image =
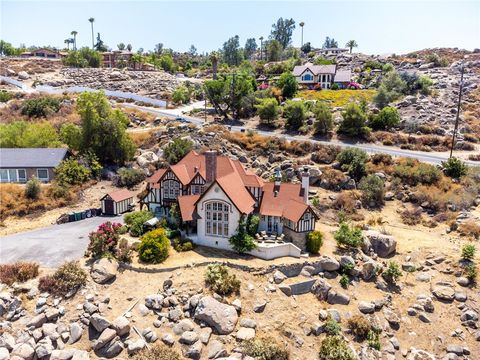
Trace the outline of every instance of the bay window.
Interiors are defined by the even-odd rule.
[[[229,233],[229,205],[218,201],[213,201],[215,202],[210,202],[205,205],[206,235],[225,237],[228,237]]]

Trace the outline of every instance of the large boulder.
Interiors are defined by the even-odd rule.
[[[238,320],[238,315],[234,306],[223,304],[210,296],[206,296],[201,298],[195,310],[194,317],[196,320],[203,321],[216,330],[219,334],[224,335],[230,334],[233,331]]]
[[[312,293],[320,300],[325,301],[331,288],[331,285],[324,279],[319,277],[313,285],[311,289]]]
[[[361,277],[365,280],[369,280],[376,276],[378,264],[376,262],[372,260],[368,260],[368,261],[362,264],[361,273]]]
[[[336,259],[326,256],[324,256],[319,262],[321,267],[323,271],[335,271],[339,269],[340,268],[340,264]]]
[[[432,293],[435,297],[441,300],[449,302],[453,301],[455,298],[455,291],[452,287],[446,286],[435,286],[437,287],[433,288]]]
[[[18,78],[21,80],[26,80],[30,78],[30,75],[25,71],[20,71],[18,74]]]
[[[140,155],[136,158],[137,163],[141,168],[145,168],[152,164],[156,163],[159,159],[157,155],[154,152],[150,151],[145,151]]]
[[[369,241],[373,250],[379,257],[384,258],[388,257],[391,255],[395,254],[396,248],[397,243],[395,239],[390,235],[383,234],[377,231],[370,230],[365,232],[364,234]]]
[[[113,260],[105,258],[100,259],[95,261],[92,267],[91,272],[91,276],[94,281],[99,284],[103,284],[108,282],[115,278],[118,270],[118,263]]]

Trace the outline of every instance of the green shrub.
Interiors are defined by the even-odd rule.
[[[473,260],[475,256],[476,250],[476,249],[475,245],[471,244],[467,244],[462,247],[462,251],[461,253],[462,259],[467,260]]]
[[[420,93],[424,95],[429,95],[431,92],[431,86],[433,85],[433,81],[427,76],[426,75],[422,75],[418,78],[416,86],[419,90]]]
[[[294,130],[298,130],[300,127],[304,126],[306,117],[306,110],[303,102],[299,101],[293,101],[289,100],[285,105],[283,110],[283,114],[286,120],[285,126],[290,129]]]
[[[124,187],[132,187],[142,182],[145,178],[145,173],[140,169],[128,168],[122,167],[117,171],[117,175],[114,180],[115,186]]]
[[[255,107],[260,118],[262,124],[272,125],[274,121],[278,119],[280,108],[276,99],[274,98],[266,98],[264,99],[259,99],[259,104],[255,105]]]
[[[67,56],[62,60],[64,65],[69,66],[82,68],[89,67],[93,67],[97,68],[100,67],[101,61],[101,57],[100,52],[91,49],[87,47],[84,47],[77,51],[70,51]]]
[[[398,280],[402,275],[402,273],[399,266],[396,262],[392,261],[390,261],[387,268],[382,274],[383,277],[387,282],[395,284]]]
[[[127,224],[129,228],[129,232],[131,236],[138,237],[144,234],[144,223],[148,220],[152,219],[155,215],[149,211],[144,210],[142,211],[137,211],[126,214],[124,217],[125,224]]]
[[[372,327],[370,323],[366,317],[362,315],[354,315],[347,321],[347,325],[351,332],[357,339],[362,340],[366,338],[370,330],[372,330]]]
[[[312,110],[315,115],[314,130],[314,134],[319,135],[325,135],[333,129],[334,122],[333,121],[333,116],[330,108],[325,104],[321,102],[317,102]]]
[[[380,351],[381,347],[379,336],[379,332],[375,331],[373,329],[368,332],[367,337],[368,346],[378,351]]]
[[[57,183],[64,185],[74,185],[81,184],[87,181],[91,178],[91,173],[90,169],[79,163],[79,161],[72,158],[62,161],[58,166],[55,171]]]
[[[183,358],[179,353],[163,344],[159,344],[158,341],[156,344],[152,345],[148,348],[145,348],[137,353],[130,358],[133,360],[180,360]]]
[[[138,247],[139,258],[144,262],[153,263],[160,263],[166,260],[169,254],[170,242],[163,228],[159,228],[149,232],[142,236],[141,241]]]
[[[174,103],[179,104],[187,104],[190,100],[190,93],[187,87],[183,85],[179,85],[174,91],[172,95],[172,99]]]
[[[384,202],[384,183],[382,179],[376,175],[372,174],[362,178],[359,184],[359,188],[362,192],[362,198],[365,204],[369,205],[372,204],[376,206],[382,205]]]
[[[422,163],[415,159],[402,159],[397,166],[394,167],[393,172],[393,176],[399,178],[405,183],[414,186],[420,183],[428,185],[435,183],[440,179],[441,175],[441,171],[435,166],[430,164]]]
[[[363,150],[356,148],[346,148],[340,152],[337,156],[337,161],[340,163],[342,170],[347,172],[349,176],[353,178],[358,181],[367,173],[366,166],[366,162],[368,158],[367,153]]]
[[[192,241],[187,239],[183,239],[179,237],[178,237],[174,239],[173,245],[174,249],[178,252],[184,252],[193,250],[194,246],[193,242]]]
[[[244,355],[252,357],[257,360],[289,360],[290,357],[288,349],[281,345],[277,343],[275,339],[266,337],[268,338],[256,338],[242,342],[241,346],[243,350]]]
[[[117,250],[117,245],[119,237],[118,229],[122,228],[122,225],[118,223],[105,222],[98,227],[97,231],[92,232],[89,234],[89,238],[90,242],[87,251],[87,255],[94,258],[105,257],[110,257],[115,255]]]
[[[72,292],[77,291],[80,287],[85,285],[87,278],[87,272],[81,267],[77,261],[67,261],[58,268],[55,272],[52,277],[53,279],[52,283],[54,284],[50,292],[65,295]]]
[[[467,266],[466,266],[465,270],[466,274],[466,276],[470,281],[470,282],[474,283],[476,282],[477,274],[477,270],[475,264],[471,264]]]
[[[0,265],[0,282],[7,285],[11,286],[15,282],[21,283],[37,277],[39,272],[39,264],[35,262],[20,261],[10,264],[6,264]]]
[[[339,335],[341,332],[341,327],[339,323],[333,319],[331,318],[330,318],[325,322],[324,326],[324,330],[327,335],[332,336]]]
[[[340,284],[343,288],[347,288],[350,283],[350,280],[348,275],[343,273],[339,281]]]
[[[228,295],[234,292],[239,294],[240,288],[240,281],[236,278],[235,274],[230,274],[228,269],[225,265],[215,264],[208,265],[205,274],[205,281],[207,285],[211,288],[211,290],[221,295]]]
[[[60,99],[53,97],[47,96],[49,97],[43,97],[28,99],[24,101],[22,107],[21,111],[22,115],[25,115],[29,117],[46,117],[51,114],[59,111],[60,107]]]
[[[308,252],[314,254],[318,254],[320,250],[320,249],[323,245],[323,235],[320,231],[316,230],[311,232],[307,235],[306,243],[306,247]]]
[[[342,221],[338,230],[334,234],[334,238],[336,241],[338,246],[343,246],[355,248],[360,246],[363,240],[362,234],[360,229],[354,227],[350,228],[349,225]]]
[[[382,108],[378,114],[374,115],[370,121],[369,120],[369,125],[372,129],[377,130],[389,130],[399,125],[401,119],[397,109],[394,107],[387,106]]]
[[[41,187],[40,182],[36,177],[32,177],[31,179],[27,181],[25,188],[25,195],[28,199],[35,200],[39,198],[41,191]]]
[[[0,93],[0,103],[4,103],[9,101],[9,100],[13,98],[13,94],[4,90],[1,90]]]
[[[360,138],[365,137],[370,133],[370,129],[367,126],[367,117],[365,113],[359,105],[355,103],[351,103],[346,106],[344,110],[341,114],[342,120],[337,131],[339,134],[343,134],[353,138]]]
[[[349,347],[347,341],[340,336],[328,336],[322,340],[319,352],[319,360],[355,360],[355,357],[352,351]]]
[[[467,174],[468,170],[468,168],[466,164],[459,159],[455,157],[450,157],[447,161],[443,162],[442,163],[443,170],[446,175],[452,178],[454,178],[458,179]]]
[[[193,147],[193,142],[186,138],[175,138],[169,143],[167,145],[164,149],[164,157],[171,165],[175,164],[181,160],[185,155],[191,151]]]
[[[258,224],[250,230],[248,227],[249,217],[246,224],[245,219],[243,215],[239,222],[238,230],[234,235],[229,238],[229,242],[232,246],[234,250],[241,254],[245,253],[254,249],[257,247],[255,240],[252,235],[249,234],[249,230],[253,231],[254,228],[258,228]]]

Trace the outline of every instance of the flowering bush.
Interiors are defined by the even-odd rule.
[[[122,224],[116,223],[107,222],[100,225],[96,231],[89,234],[90,243],[88,247],[88,251],[87,255],[94,257],[114,256],[116,251],[119,238],[119,232],[122,227]]]

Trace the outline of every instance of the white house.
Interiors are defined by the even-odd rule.
[[[285,234],[281,241],[274,241],[279,247],[270,251],[260,247],[254,255],[272,259],[273,253],[284,254],[278,256],[285,256],[285,252],[305,250],[306,235],[315,228],[317,217],[308,201],[309,176],[307,171],[303,171],[301,184],[281,183],[280,172],[276,173],[275,182],[264,182],[261,178],[244,168],[240,161],[217,155],[215,151],[207,151],[203,155],[191,150],[180,162],[165,169],[160,169],[147,180],[147,193],[141,202],[142,206],[146,206],[159,217],[170,217],[172,205],[177,204],[180,216],[181,226],[195,243],[206,246],[231,250],[229,240],[238,230],[240,219],[255,214],[259,216],[260,222],[258,231],[273,234],[273,238],[278,240],[279,234]]]
[[[323,56],[337,55],[339,54],[348,53],[349,51],[349,49],[345,48],[322,48],[317,51],[317,54]]]
[[[311,63],[306,63],[305,65],[295,66],[293,70],[293,74],[299,84],[310,85],[319,85],[323,89],[329,89],[334,79],[336,71],[336,65],[314,65]]]

